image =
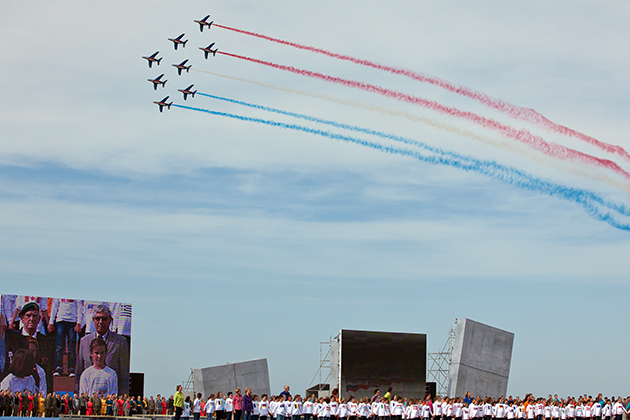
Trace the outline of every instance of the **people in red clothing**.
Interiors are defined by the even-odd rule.
[[[124,403],[124,399],[123,401],[122,396],[119,395],[117,401],[116,399],[116,403],[118,408],[118,416],[123,416],[124,414],[124,408],[123,410]]]
[[[89,416],[94,414],[93,408],[93,404],[91,400],[88,400],[87,405],[87,410],[86,414]]]

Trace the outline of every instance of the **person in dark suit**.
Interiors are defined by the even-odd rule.
[[[90,344],[94,338],[99,337],[103,339],[107,344],[107,350],[106,365],[116,372],[118,379],[118,395],[124,395],[129,393],[129,360],[130,356],[128,343],[124,336],[118,334],[110,330],[110,326],[113,319],[110,309],[105,305],[99,305],[94,311],[93,319],[96,331],[86,335],[80,340],[75,371],[76,375],[75,388],[75,392],[79,392],[79,384],[81,375],[85,369],[92,365],[90,357]]]

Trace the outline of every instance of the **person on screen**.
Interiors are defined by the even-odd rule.
[[[33,375],[35,371],[35,358],[33,352],[26,349],[19,349],[13,356],[9,369],[9,374],[4,378],[0,384],[0,388],[12,392],[25,392],[29,392],[33,393],[37,391],[37,382]]]
[[[54,334],[55,338],[55,346],[54,367],[53,376],[59,376],[63,374],[63,356],[67,343],[67,349],[68,371],[69,377],[75,377],[76,353],[76,338],[81,329],[81,325],[78,321],[78,311],[83,302],[72,299],[63,299],[53,298],[52,300],[50,317],[47,329],[49,333]]]
[[[107,305],[99,305],[94,310],[93,319],[95,327],[95,331],[82,337],[79,344],[79,349],[75,371],[76,375],[75,392],[79,392],[80,378],[84,370],[91,366],[92,362],[90,358],[90,347],[92,340],[99,337],[107,343],[107,353],[105,363],[107,366],[115,371],[118,379],[118,390],[115,394],[125,395],[129,393],[129,358],[130,354],[127,340],[122,336],[110,330],[110,326],[113,320],[111,311]]]
[[[116,393],[118,390],[118,379],[115,371],[106,365],[107,351],[107,345],[104,339],[98,337],[93,339],[90,345],[90,354],[93,364],[82,372],[80,379],[80,393],[84,393],[87,395],[92,395],[96,394],[99,398],[104,395]]]

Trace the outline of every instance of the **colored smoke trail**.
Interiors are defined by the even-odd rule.
[[[580,132],[552,121],[533,109],[514,105],[481,92],[465,86],[457,85],[443,79],[406,69],[385,65],[368,60],[359,59],[351,56],[334,53],[326,50],[283,40],[252,32],[216,24],[214,26],[239,33],[308,51],[325,55],[334,58],[404,76],[422,82],[428,83],[469,98],[501,112],[513,118],[535,124],[550,131],[579,139],[609,153],[618,155],[630,162],[630,155],[620,146],[606,143]]]
[[[471,131],[407,112],[344,99],[336,97],[279,86],[199,69],[193,70],[221,77],[248,83],[285,92],[328,101],[339,104],[381,113],[387,115],[405,118],[411,121],[421,123],[436,129],[472,139],[497,148],[503,148],[509,151],[527,158],[538,163],[552,167],[560,171],[596,181],[606,183],[630,194],[630,185],[611,178],[599,172],[586,171],[579,167],[562,165],[557,160],[522,147],[516,143],[507,143],[494,140]]]
[[[614,162],[607,159],[600,158],[560,145],[545,141],[542,137],[534,135],[526,130],[512,127],[474,113],[443,105],[433,101],[367,83],[340,78],[320,73],[274,63],[221,51],[217,53],[278,69],[349,87],[356,88],[402,101],[475,123],[485,128],[496,131],[505,136],[525,144],[541,152],[560,159],[577,161],[607,168],[621,175],[630,180],[630,174]]]
[[[314,134],[345,142],[354,143],[386,153],[396,154],[411,157],[420,161],[452,167],[467,171],[476,172],[489,177],[521,188],[530,191],[535,191],[581,205],[591,217],[603,221],[616,228],[623,230],[630,231],[630,225],[618,222],[609,212],[602,212],[598,205],[604,206],[625,216],[630,216],[630,209],[622,204],[617,204],[604,199],[589,191],[572,188],[540,179],[519,170],[502,165],[492,161],[482,161],[462,156],[461,159],[450,158],[442,156],[426,156],[414,151],[383,145],[352,137],[292,124],[256,118],[252,118],[234,114],[176,104],[172,105],[176,107],[244,121],[252,122]]]

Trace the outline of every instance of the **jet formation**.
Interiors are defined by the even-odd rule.
[[[176,51],[180,45],[185,49],[188,39],[184,39],[186,33],[183,33],[175,38],[166,38],[172,42]],[[150,69],[155,62],[158,67],[161,63],[163,57],[158,57],[159,51],[157,51],[153,54],[148,56],[142,56],[147,62]],[[188,74],[193,64],[187,64],[190,59],[186,59],[178,64],[172,64],[177,70],[179,77],[184,69]],[[159,84],[164,88],[167,81],[164,77],[164,74],[161,74],[155,78],[146,80],[153,84],[153,88],[157,91]],[[206,15],[202,20],[193,20],[199,27],[201,33],[205,27],[210,28],[215,21],[209,21],[210,15]],[[213,42],[206,47],[198,47],[203,52],[206,60],[211,53],[215,57],[219,48],[213,48],[216,42]],[[183,94],[184,101],[190,95],[193,99],[198,90],[193,90],[194,83],[184,89],[176,89]],[[159,106],[159,111],[163,112],[165,106],[169,111],[173,102],[167,102],[170,96],[167,96],[159,101],[152,102]]]

